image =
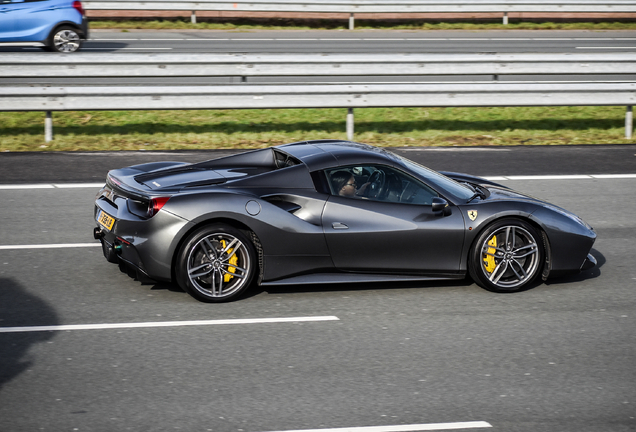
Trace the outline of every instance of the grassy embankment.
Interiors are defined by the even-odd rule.
[[[44,112],[0,113],[0,151],[81,150],[138,150],[224,148],[255,148],[308,139],[345,139],[345,109],[316,109],[290,110],[237,110],[53,112],[55,138],[52,142],[44,144]],[[625,107],[526,107],[522,108],[372,108],[355,110],[355,140],[382,146],[471,146],[587,144],[608,143],[636,143],[636,139],[626,140],[624,136]]]
[[[148,19],[147,18],[107,20],[97,19],[91,20],[90,25],[92,29],[119,29],[123,31],[134,29],[181,30],[224,30],[228,31],[271,30],[348,30],[348,20],[270,18],[266,19],[215,19],[197,18],[198,22],[192,25],[188,16],[182,18]],[[636,29],[636,22],[628,20],[616,21],[568,21],[554,22],[522,21],[511,19],[509,25],[503,25],[501,19],[445,22],[397,20],[363,20],[357,19],[355,23],[355,30],[632,30]]]

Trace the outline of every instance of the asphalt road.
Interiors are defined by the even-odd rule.
[[[253,432],[337,428],[378,427],[349,432],[389,431],[386,426],[405,426],[401,430],[433,430],[459,422],[462,430],[522,431],[623,432],[636,430],[636,273],[634,269],[636,221],[635,178],[590,178],[537,177],[527,180],[504,180],[508,185],[574,211],[596,228],[599,237],[592,251],[599,261],[599,267],[577,276],[555,280],[522,293],[498,296],[469,282],[308,286],[256,289],[242,301],[217,305],[199,303],[172,285],[141,285],[104,260],[99,247],[45,247],[32,245],[92,243],[94,187],[35,189],[5,187],[26,177],[38,182],[92,181],[83,170],[101,160],[100,177],[107,166],[152,158],[150,153],[89,155],[84,154],[0,155],[0,263],[0,431],[175,431]],[[634,174],[636,146],[586,147],[479,149],[445,151],[405,150],[455,170],[468,162],[481,175],[515,176],[524,171],[535,175],[566,174],[578,167],[577,174],[630,174]],[[112,328],[6,332],[8,327],[170,322],[174,326]],[[270,318],[297,317],[298,322],[243,323],[175,326],[176,321]],[[28,159],[41,176],[8,171],[6,167]],[[302,322],[303,317],[329,317],[326,321]],[[390,254],[390,244],[377,252]]]
[[[80,52],[131,52],[138,53],[165,52],[182,53],[215,52],[249,53],[258,52],[285,53],[316,53],[331,52],[388,53],[401,52],[406,53],[439,52],[443,53],[512,52],[622,52],[636,50],[636,31],[630,30],[619,31],[517,30],[468,31],[370,30],[341,31],[291,30],[274,31],[264,30],[236,30],[232,31],[180,30],[91,30],[90,38]],[[0,52],[43,52],[40,48],[26,47],[0,47]]]
[[[433,169],[443,171],[464,172],[481,176],[520,175],[542,175],[613,174],[636,173],[636,145],[585,145],[581,146],[527,146],[493,147],[415,147],[390,148],[390,150]],[[245,150],[214,150],[186,151],[173,151],[68,152],[12,152],[0,153],[0,184],[67,183],[104,182],[109,170],[146,162],[163,161],[197,162],[233,154]]]

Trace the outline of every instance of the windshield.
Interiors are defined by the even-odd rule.
[[[468,187],[468,186],[461,184],[435,171],[425,167],[403,157],[396,155],[409,169],[428,181],[428,183],[434,186],[438,186],[444,190],[442,192],[449,193],[453,197],[461,201],[465,201],[471,198],[475,192]]]

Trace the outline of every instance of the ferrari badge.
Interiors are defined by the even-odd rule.
[[[477,210],[469,210],[468,213],[468,217],[469,217],[471,221],[475,221],[476,217],[477,219],[478,214]]]

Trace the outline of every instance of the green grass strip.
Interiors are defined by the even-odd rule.
[[[257,148],[308,139],[346,139],[345,125],[346,109],[286,109],[282,110],[211,110],[53,112],[54,141],[44,143],[44,112],[0,112],[0,151],[66,151],[137,150],[245,148]],[[355,140],[381,146],[472,146],[606,144],[636,143],[636,139],[624,139],[625,107],[509,107],[505,108],[375,108],[355,109]]]
[[[91,19],[90,24],[91,29],[118,29],[123,31],[135,29],[178,30],[338,30],[348,30],[348,20],[324,19],[301,19],[275,18],[259,19],[225,18],[197,18],[198,22],[192,25],[188,16],[183,18],[147,19],[142,18],[136,19],[115,20]],[[596,20],[569,22],[570,21],[556,22],[526,21],[511,19],[508,25],[503,25],[501,19],[457,21],[446,22],[427,20],[368,20],[356,19],[355,24],[355,30],[537,30],[636,30],[636,20],[616,20],[600,21]]]

